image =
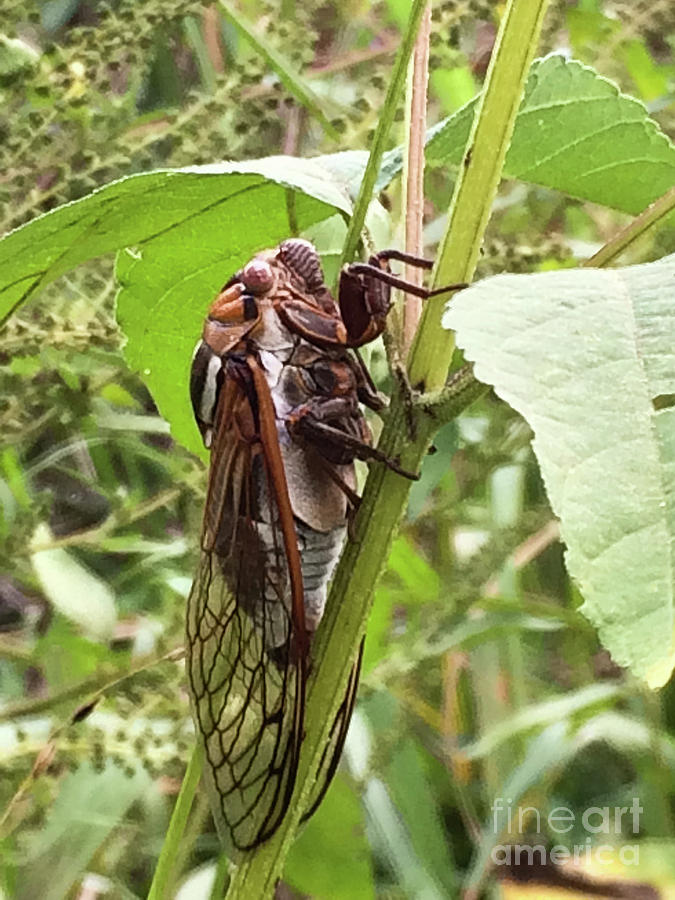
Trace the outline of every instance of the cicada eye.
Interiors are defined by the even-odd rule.
[[[260,294],[264,293],[272,288],[274,283],[274,277],[272,269],[267,261],[260,259],[254,259],[246,265],[242,271],[241,280],[249,291],[254,294]]]

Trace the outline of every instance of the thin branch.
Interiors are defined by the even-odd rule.
[[[630,245],[649,231],[658,227],[675,208],[675,186],[650,205],[630,223],[622,229],[596,253],[583,263],[583,267],[604,267],[621,255]]]
[[[41,776],[52,762],[56,749],[56,734],[53,734],[40,750],[30,771],[23,780],[16,791],[10,799],[0,819],[0,840],[6,838],[13,830],[10,822],[12,815],[26,795],[35,781]]]
[[[220,17],[218,11],[215,7],[211,6],[205,8],[202,13],[203,33],[204,43],[214,72],[219,73],[223,73],[224,69],[224,62],[222,50],[222,42],[220,32]]]
[[[307,71],[307,77],[312,78],[319,78],[325,75],[338,72],[367,63],[371,63],[378,59],[392,54],[398,48],[400,41],[400,35],[397,30],[379,34],[377,46],[373,47],[368,47],[364,49],[351,51],[343,56],[311,66]]]
[[[183,835],[196,790],[200,781],[203,767],[203,750],[198,743],[188,764],[156,868],[153,875],[153,879],[148,896],[148,900],[164,900],[169,895],[168,891]]]
[[[521,569],[539,556],[552,544],[560,540],[560,528],[557,520],[551,520],[535,533],[531,535],[517,547],[509,557],[510,564],[517,570]],[[485,585],[482,592],[485,597],[497,597],[500,592],[500,575],[494,575]]]
[[[405,248],[407,252],[419,257],[423,256],[424,169],[424,147],[425,141],[429,51],[429,42],[431,31],[431,5],[428,3],[423,16],[412,59],[410,91],[410,100],[408,110],[408,129],[404,167],[405,201]],[[403,352],[407,353],[412,343],[422,312],[422,300],[407,293],[404,304],[402,344]],[[406,265],[404,277],[409,282],[421,285],[424,272],[418,267]]]
[[[237,31],[265,60],[286,88],[320,123],[327,134],[334,140],[338,141],[340,137],[324,110],[324,101],[316,95],[303,76],[297,72],[293,64],[264,38],[259,35],[253,25],[243,17],[240,11],[227,0],[219,0],[219,5],[224,14]]]
[[[13,720],[21,717],[32,716],[48,711],[68,701],[88,697],[93,702],[110,690],[139,673],[166,661],[176,661],[181,658],[184,652],[182,647],[178,647],[159,656],[154,656],[138,664],[131,669],[127,667],[111,678],[110,673],[96,674],[86,679],[49,696],[13,702],[0,708],[0,722]]]
[[[340,262],[339,270],[346,263],[351,262],[356,253],[363,229],[366,215],[372,196],[400,96],[404,86],[408,62],[414,45],[426,4],[423,0],[415,0],[411,9],[407,27],[396,57],[389,86],[371,145],[369,157],[360,186],[359,192],[349,224]]]

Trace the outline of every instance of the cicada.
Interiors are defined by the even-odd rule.
[[[356,504],[354,460],[379,461],[406,475],[396,462],[371,447],[370,433],[359,403],[378,410],[384,404],[356,350],[384,330],[392,283],[424,296],[430,292],[401,281],[391,273],[388,260],[395,257],[429,268],[432,263],[392,251],[380,253],[365,264],[348,265],[341,274],[337,303],[326,286],[317,250],[307,240],[288,239],[274,249],[261,252],[227,282],[211,304],[192,366],[190,389],[194,414],[211,457],[198,572],[188,601],[187,620],[188,675],[195,722],[205,750],[205,771],[219,835],[232,853],[251,850],[270,838],[285,817],[294,787],[304,731],[305,692],[313,636],[324,612],[328,584],[343,544],[350,509]],[[345,696],[333,726],[308,815],[318,806],[339,760],[355,698],[361,657],[355,660]]]

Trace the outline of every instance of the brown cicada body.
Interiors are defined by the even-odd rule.
[[[349,507],[356,501],[354,459],[378,460],[401,472],[397,464],[370,446],[370,433],[358,402],[380,409],[383,404],[354,348],[374,339],[384,329],[391,283],[411,289],[389,272],[388,258],[410,258],[391,251],[343,270],[337,305],[327,288],[315,248],[305,240],[289,239],[273,250],[260,253],[228,281],[211,306],[192,366],[191,395],[196,418],[211,458],[199,570],[187,606],[188,675],[196,724],[203,741],[214,816],[223,841],[231,851],[249,851],[269,838],[284,818],[293,790],[304,729],[304,706],[310,642],[324,611],[327,588],[345,537]],[[336,717],[308,816],[317,807],[337,766],[356,695],[360,658],[355,661],[344,701]]]

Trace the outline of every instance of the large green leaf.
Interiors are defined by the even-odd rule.
[[[108,185],[75,202],[60,207],[6,235],[0,243],[0,321],[36,291],[82,262],[130,246],[138,246],[180,234],[179,259],[206,243],[218,245],[223,260],[250,244],[252,236],[262,240],[271,239],[279,218],[284,219],[284,236],[330,215],[336,209],[349,213],[351,206],[345,192],[315,163],[290,157],[272,157],[240,163],[226,163],[131,176]],[[170,270],[174,261],[166,260]]]
[[[504,176],[553,189],[635,215],[672,187],[675,180],[675,148],[639,101],[620,93],[617,86],[580,62],[555,55],[533,62],[504,166]],[[477,97],[430,130],[427,137],[426,158],[430,165],[460,166],[473,118]],[[385,157],[378,184],[381,189],[402,169],[402,148],[397,148]],[[346,161],[353,182],[356,178],[357,161],[353,154]]]
[[[51,281],[88,259],[126,248],[134,248],[120,256],[118,270],[122,286],[118,301],[119,320],[127,336],[126,356],[131,366],[142,372],[166,418],[171,422],[176,438],[195,450],[201,446],[188,406],[186,388],[190,361],[208,301],[231,273],[255,252],[339,212],[347,215],[351,208],[346,192],[315,162],[287,157],[271,157],[266,159],[136,175],[115,183],[37,219],[5,237],[0,243],[0,320]]]
[[[457,343],[476,364],[475,373],[526,418],[536,434],[533,443],[554,512],[560,519],[569,572],[578,582],[586,601],[581,609],[594,624],[615,660],[655,686],[667,681],[673,666],[675,515],[675,257],[657,263],[614,270],[580,269],[520,276],[500,274],[457,295],[445,314],[444,325],[457,331]]]

